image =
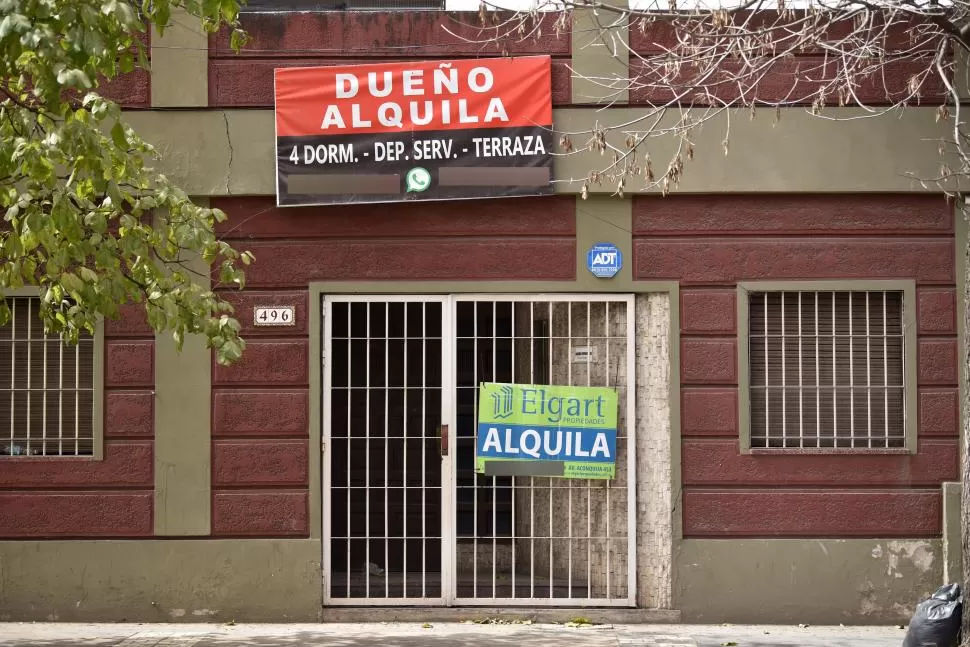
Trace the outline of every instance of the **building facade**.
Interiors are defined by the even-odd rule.
[[[700,622],[890,623],[905,620],[919,598],[959,575],[958,474],[966,226],[951,203],[906,175],[931,175],[938,164],[934,108],[912,108],[901,116],[830,124],[790,108],[777,126],[756,119],[735,124],[730,156],[724,159],[715,123],[697,133],[696,157],[674,195],[613,195],[614,186],[581,187],[599,155],[581,154],[556,159],[556,195],[515,199],[287,208],[275,207],[273,71],[276,67],[497,55],[474,42],[476,14],[401,12],[252,13],[243,19],[251,40],[241,54],[230,51],[227,34],[197,34],[182,20],[151,43],[152,71],[119,79],[109,91],[127,106],[129,122],[160,149],[166,169],[195,196],[230,215],[219,232],[256,256],[243,291],[226,290],[249,344],[242,361],[225,368],[195,339],[179,354],[168,335],[154,335],[135,306],[75,350],[45,343],[28,295],[14,295],[14,322],[0,333],[0,383],[0,422],[5,456],[0,457],[0,620],[307,621],[372,607],[468,607],[469,618],[492,609],[603,607],[635,619]],[[620,394],[617,478],[605,482],[474,474],[475,390],[486,381],[612,387]],[[623,91],[620,103],[602,111],[604,89],[569,73],[627,72],[591,34],[589,15],[576,14],[564,33],[550,27],[508,55],[550,54],[555,127],[575,131],[638,114],[650,97]],[[597,278],[586,267],[589,249],[606,241],[621,250],[623,265],[613,278]],[[256,326],[255,307],[293,307],[292,326]],[[655,47],[649,35],[614,27],[636,52]]]

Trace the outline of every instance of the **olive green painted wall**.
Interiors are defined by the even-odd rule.
[[[155,387],[154,416],[154,533],[163,536],[206,536],[211,532],[211,352],[206,348],[205,338],[199,335],[186,335],[181,352],[177,349],[171,332],[156,334],[154,347]],[[209,287],[209,267],[200,257],[184,263],[187,268],[197,273],[196,281]]]
[[[605,4],[616,7],[618,11],[612,11],[606,8],[593,9],[575,9],[572,14],[571,47],[572,57],[571,64],[574,74],[571,80],[571,100],[573,104],[595,104],[622,105],[628,102],[629,30],[629,21],[622,11],[629,6],[626,0],[608,0]]]
[[[208,37],[197,20],[191,17],[183,8],[173,8],[169,24],[161,35],[156,27],[152,29],[151,40],[151,106],[159,108],[173,108],[204,107],[208,105]]]
[[[0,541],[0,621],[58,621],[219,622],[231,620],[261,622],[318,621],[321,609],[320,542],[316,540],[281,540],[247,539],[243,540],[49,541]]]
[[[939,587],[942,576],[942,542],[938,540],[833,539],[815,540],[762,539],[748,540],[705,540],[687,539],[675,547],[674,607],[682,611],[683,621],[688,623],[831,624],[895,624],[908,622],[916,603]]]
[[[814,118],[801,109],[786,109],[777,127],[768,114],[754,119],[731,119],[731,153],[725,158],[721,144],[726,122],[716,118],[694,134],[695,160],[686,162],[683,182],[676,191],[701,193],[800,192],[930,192],[908,174],[930,177],[937,173],[941,161],[935,144],[944,133],[944,125],[936,123],[933,108],[912,108],[900,114],[839,123]],[[162,158],[159,168],[193,195],[275,195],[273,111],[267,110],[128,111],[126,118],[148,142],[156,145]],[[588,129],[597,121],[605,124],[626,122],[644,110],[626,107],[600,111],[589,108],[567,108],[553,110],[556,128],[573,131]],[[558,157],[555,166],[556,192],[579,193],[590,171],[602,167],[606,159],[595,152]],[[664,171],[675,142],[660,141],[650,146],[656,174]],[[591,192],[612,195],[617,187],[612,183],[589,186]],[[827,114],[834,116],[860,116],[857,110],[832,108]],[[634,181],[625,188],[628,195],[636,193],[639,187]],[[581,135],[575,136],[577,142],[586,141]],[[623,136],[619,134],[617,144],[622,146]]]

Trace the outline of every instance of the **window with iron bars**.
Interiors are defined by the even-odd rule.
[[[40,299],[35,297],[8,297],[7,302],[11,313],[10,321],[0,328],[0,456],[91,456],[95,454],[94,408],[95,398],[95,338],[83,333],[77,346],[67,346],[56,336],[48,336],[39,317]]]
[[[769,291],[748,293],[748,316],[750,448],[840,449],[900,449],[906,446],[905,342],[903,316],[904,292],[890,291]]]

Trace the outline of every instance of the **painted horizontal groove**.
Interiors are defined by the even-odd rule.
[[[532,280],[575,279],[575,238],[524,238],[504,237],[476,239],[442,239],[414,241],[400,239],[386,242],[367,240],[352,243],[326,240],[309,241],[296,244],[273,241],[254,242],[247,246],[259,259],[261,254],[277,257],[272,265],[255,263],[246,273],[249,287],[262,289],[285,282],[291,288],[316,281],[407,280],[440,280],[444,277],[454,280]]]
[[[691,492],[717,494],[768,494],[778,492],[790,494],[852,494],[909,493],[938,494],[942,493],[942,485],[912,484],[861,484],[855,485],[839,482],[811,484],[753,483],[733,485],[729,483],[683,485],[681,490],[685,493]],[[869,454],[869,458],[892,458],[898,454],[873,455]],[[805,457],[786,453],[783,457],[797,460]],[[825,458],[841,457],[845,454],[829,455],[816,455]],[[761,458],[765,454],[755,454],[755,458]]]
[[[0,486],[0,492],[6,493],[15,492],[20,492],[36,494],[88,494],[95,495],[115,492],[124,493],[134,493],[141,492],[150,493],[154,491],[154,485],[133,485],[105,484],[106,485],[84,484],[57,486],[53,486],[49,484],[42,485]],[[0,463],[0,469],[2,469],[2,463]]]
[[[265,108],[274,106],[274,93],[273,78],[274,70],[289,67],[306,67],[318,65],[357,65],[372,62],[395,62],[394,59],[381,58],[370,60],[357,57],[342,60],[331,57],[319,58],[302,57],[290,59],[272,58],[208,59],[208,103],[211,108],[224,107]],[[568,59],[553,60],[551,72],[551,100],[553,105],[562,106],[571,102],[571,80]]]
[[[681,290],[694,289],[737,289],[738,284],[747,280],[745,279],[734,279],[728,280],[722,283],[713,283],[708,279],[695,281],[682,279],[676,279]],[[916,288],[934,288],[953,287],[952,283],[939,282],[935,281],[926,281],[918,279],[914,280]],[[866,278],[858,279],[802,279],[792,278],[790,279],[756,279],[759,280],[770,280],[776,283],[788,281],[793,283],[805,280],[810,281],[822,280],[826,281],[835,280],[843,280],[847,283],[854,281],[866,281]],[[952,333],[945,333],[951,336]],[[891,280],[901,280],[897,278]]]
[[[938,232],[922,232],[900,231],[896,232],[868,229],[867,230],[849,231],[839,230],[778,232],[778,231],[711,230],[698,230],[639,233],[633,235],[633,241],[658,239],[669,242],[673,239],[692,240],[696,239],[713,240],[720,239],[749,241],[753,239],[773,242],[806,239],[822,241],[844,239],[854,240],[867,239],[875,241],[883,239],[896,241],[900,238],[911,238],[923,241],[954,241],[954,235]]]
[[[429,52],[439,58],[465,53],[479,57],[498,54],[482,50],[480,19],[477,11],[451,12],[405,12],[390,10],[381,12],[307,12],[246,14],[240,15],[241,25],[250,37],[238,55],[259,54],[267,50],[332,52],[340,56],[355,56],[362,52],[383,57],[408,55],[411,51],[415,57],[427,57]],[[571,48],[570,20],[558,35],[553,27],[559,15],[541,15],[542,36],[507,42],[509,54],[550,53],[568,56]],[[209,56],[233,53],[229,29],[223,28],[208,37]]]
[[[264,494],[279,494],[283,493],[290,494],[309,494],[309,486],[299,486],[292,483],[284,483],[278,486],[268,482],[260,482],[249,484],[229,484],[221,483],[212,489],[213,494],[225,493]]]
[[[280,487],[260,486],[242,486],[244,487],[218,485],[212,488],[212,494],[214,495],[225,492],[240,493],[241,490],[243,494],[251,495],[266,494],[270,495],[289,494],[308,494],[308,486],[303,486],[288,484]]]
[[[214,383],[210,386],[213,397],[218,393],[222,393],[236,391],[252,391],[257,390],[263,392],[271,392],[282,391],[287,392],[297,390],[306,390],[306,386],[301,387],[278,383],[272,383],[261,386],[255,386],[248,384],[220,383]]]
[[[903,489],[875,488],[829,490],[816,488],[782,489],[776,488],[751,490],[722,488],[688,489],[683,494],[683,533],[685,537],[748,537],[763,536],[782,537],[807,535],[857,537],[879,536],[892,537],[937,537],[941,534],[942,493],[940,488],[929,489],[921,488]]]
[[[635,19],[630,27],[629,41],[631,50],[637,53],[663,53],[677,44],[677,29],[668,21],[639,22]],[[736,24],[743,22],[747,29],[775,30],[781,41],[796,42],[796,37],[783,29],[792,23],[782,19],[780,26],[777,12],[766,10],[752,10],[740,11],[732,17]],[[918,16],[911,19],[901,20],[888,27],[885,34],[885,46],[889,52],[903,52],[912,47],[911,30],[922,22]],[[850,36],[856,29],[853,20],[847,19],[827,24],[825,30],[826,36],[833,41]],[[797,21],[805,14],[797,10],[792,18]],[[809,53],[816,53],[816,49],[805,49]],[[825,53],[822,49],[817,48],[817,54]]]
[[[738,450],[738,438],[719,440],[705,438],[684,440],[681,455],[683,484],[692,488],[709,486],[739,488],[764,486],[802,488],[889,488],[938,487],[942,481],[959,479],[959,446],[954,439],[920,439],[916,454],[902,453],[886,454],[852,453],[852,449],[838,454],[816,453],[800,453],[795,449],[778,451],[762,450],[755,454],[741,454]]]
[[[776,281],[822,279],[847,281],[877,277],[914,279],[918,282],[952,282],[955,274],[955,247],[952,239],[936,237],[923,239],[919,244],[909,240],[880,237],[787,238],[782,236],[731,238],[719,236],[708,238],[683,237],[669,238],[638,238],[633,241],[634,255],[633,272],[637,279],[673,279],[709,283],[720,277],[735,281],[767,279]],[[690,263],[687,259],[705,258],[704,264]]]
[[[302,540],[310,537],[310,532],[307,530],[299,533],[285,534],[281,533],[273,534],[252,534],[226,533],[214,534],[203,537],[192,537],[192,541],[215,541],[238,540]]]
[[[106,341],[111,341],[115,340],[127,342],[137,342],[141,341],[150,342],[154,342],[157,334],[152,331],[135,334],[111,333],[105,332],[103,336]]]
[[[295,433],[273,434],[242,434],[235,432],[233,433],[220,433],[212,439],[213,443],[220,441],[262,441],[271,442],[292,440],[305,441],[310,437],[308,432],[303,434]]]
[[[771,194],[734,194],[722,195],[713,200],[708,195],[674,194],[663,198],[647,195],[633,196],[633,236],[647,235],[670,236],[679,232],[690,233],[724,232],[733,235],[764,233],[823,234],[827,232],[868,233],[875,231],[904,234],[911,232],[954,235],[953,208],[937,194],[836,194],[775,193]]]
[[[953,239],[953,235],[938,231],[890,230],[861,229],[857,230],[793,230],[782,233],[771,230],[741,230],[720,229],[716,230],[686,230],[656,231],[637,233],[633,235],[634,240],[645,239],[664,239],[688,237],[693,238],[716,238],[720,237],[747,238],[753,237],[762,238],[808,238],[817,239],[867,237],[879,236],[890,239],[903,238],[912,238],[916,239],[935,238]]]
[[[243,48],[237,53],[223,48],[209,47],[208,61],[228,61],[251,62],[270,61],[274,63],[290,61],[307,61],[318,60],[328,65],[339,64],[356,64],[364,61],[389,63],[426,62],[429,57],[429,50],[446,48],[450,46],[421,45],[422,54],[404,55],[394,52],[400,50],[381,50],[380,46],[373,49],[364,49],[336,50],[285,48],[256,50]],[[447,52],[447,59],[452,60],[475,60],[489,57],[479,49],[470,49],[465,51]],[[569,63],[572,59],[568,52],[560,52],[532,54],[510,52],[511,56],[548,55],[553,62]],[[430,54],[439,59],[440,55]]]
[[[830,56],[816,54],[797,57],[782,57],[768,62],[755,83],[749,84],[743,89],[746,99],[760,102],[783,101],[790,106],[811,106],[814,96],[839,73],[836,61]],[[906,98],[909,79],[925,69],[927,62],[903,58],[888,62],[879,68],[879,73],[854,80],[853,94],[855,99],[868,105],[885,106]],[[635,82],[630,87],[629,104],[670,102],[676,93],[665,87],[645,87]],[[921,104],[934,105],[946,95],[944,83],[933,75],[921,84]],[[729,102],[742,98],[741,89],[736,83],[722,82],[709,88],[715,102]],[[638,60],[631,60],[630,75],[635,79],[649,71],[648,64]],[[741,62],[730,60],[716,65],[719,71],[726,74],[737,73],[741,68]],[[698,97],[694,102],[695,107],[713,105],[704,97]],[[689,74],[684,80],[687,84],[692,80]]]
[[[317,244],[328,245],[400,243],[404,242],[413,243],[423,242],[440,244],[459,243],[484,243],[493,242],[497,244],[518,241],[525,238],[553,241],[575,241],[575,236],[571,234],[562,234],[550,235],[540,233],[527,235],[523,234],[454,235],[430,236],[425,233],[414,236],[382,236],[366,237],[362,236],[332,237],[302,237],[296,236],[253,238],[246,239],[250,242],[268,245]],[[266,291],[264,286],[252,287],[247,285],[247,289]],[[291,286],[286,289],[291,292],[297,290]],[[248,267],[254,268],[255,264]]]

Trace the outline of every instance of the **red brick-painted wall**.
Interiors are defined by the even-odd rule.
[[[231,49],[228,29],[210,36],[209,57],[209,106],[214,107],[270,107],[274,106],[273,69],[279,67],[340,65],[391,61],[494,57],[506,55],[548,55],[552,57],[552,99],[557,106],[571,102],[569,62],[571,37],[568,29],[558,34],[554,27],[555,17],[549,15],[534,32],[535,38],[512,39],[500,47],[482,45],[478,13],[412,12],[369,13],[365,12],[324,13],[243,14],[241,22],[250,39],[238,54]]]
[[[388,205],[277,209],[272,198],[214,198],[210,204],[227,212],[229,220],[218,227],[221,235],[239,249],[252,250],[257,260],[247,271],[247,287],[245,291],[226,290],[223,295],[234,304],[248,344],[244,357],[231,367],[214,366],[212,400],[213,536],[307,536],[309,532],[309,370],[319,370],[319,359],[309,357],[309,309],[321,306],[309,302],[308,283],[317,281],[390,280],[572,280],[575,276],[575,200],[574,196],[494,201],[484,200]],[[254,305],[296,305],[296,325],[291,328],[256,328],[251,325]]]
[[[639,279],[675,279],[680,281],[683,528],[685,537],[934,537],[941,533],[941,482],[958,479],[958,395],[954,224],[951,206],[938,196],[887,195],[764,196],[705,196],[639,197],[634,199],[634,272]],[[736,283],[743,280],[914,279],[917,285],[918,349],[918,413],[918,453],[914,455],[741,455],[738,437],[738,355],[736,320]]]
[[[104,400],[104,459],[38,457],[5,459],[0,466],[0,538],[141,537],[153,533],[154,439],[154,336],[138,306],[125,306],[120,319],[105,321]]]
[[[772,61],[760,68],[756,83],[744,88],[744,98],[738,83],[724,82],[707,88],[717,100],[725,103],[740,101],[747,106],[753,100],[810,105],[822,90],[829,90],[830,81],[846,72],[831,54],[819,48],[805,47]],[[937,105],[946,98],[946,88],[937,75],[925,75],[930,60],[903,56],[913,50],[913,34],[919,32],[918,23],[896,23],[885,33],[885,48],[899,55],[882,66],[874,66],[870,76],[857,75],[853,88],[854,100],[865,105],[883,105],[904,100],[911,95],[910,83],[914,77],[919,80],[919,99],[923,105]],[[677,45],[677,34],[669,23],[659,22],[634,22],[630,27],[630,49],[644,58],[664,55]],[[634,82],[629,94],[629,103],[635,105],[667,103],[675,96],[650,76],[647,64],[635,57],[630,56],[631,78],[645,77],[643,83]],[[759,15],[739,14],[736,19],[745,22],[746,29],[757,29],[759,25],[770,31],[777,18],[773,13],[759,10]],[[828,30],[833,41],[850,38],[850,34],[855,28],[851,20],[833,23]],[[721,65],[726,77],[741,68],[740,63],[728,61]],[[711,103],[708,98],[699,94],[690,98],[694,105]],[[839,105],[839,97],[830,94],[824,98],[827,105]],[[794,45],[795,39],[779,38],[782,47]]]

